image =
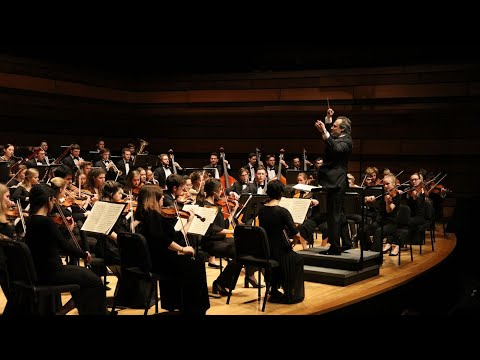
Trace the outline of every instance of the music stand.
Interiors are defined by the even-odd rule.
[[[245,193],[240,195],[238,202],[242,207],[237,210],[238,213],[233,217],[238,218],[241,213],[243,213],[243,221],[246,225],[248,221],[253,220],[257,217],[260,207],[267,201],[268,197],[266,194],[257,194]]]
[[[38,170],[39,174],[39,179],[41,179],[41,181],[46,181],[46,177],[48,177],[48,175],[51,169],[53,169],[53,170],[61,166],[64,166],[61,164],[54,164],[56,165],[50,164],[52,165],[38,165],[34,167],[34,168]]]
[[[309,176],[313,176],[314,182],[316,179],[316,173],[318,173],[314,170],[307,170],[305,171],[301,170],[297,170],[287,169],[286,172],[286,178],[287,184],[297,184],[297,178],[299,173],[305,173],[307,176],[307,180]]]
[[[8,182],[10,178],[9,176],[10,172],[9,162],[7,161],[0,161],[0,183],[2,183],[4,184]]]
[[[133,164],[135,168],[141,167],[145,168],[147,167],[148,159],[148,154],[137,154],[134,159]]]
[[[325,214],[327,213],[327,195],[328,189],[326,188],[313,188],[311,191],[313,194],[312,198],[318,201],[319,201],[318,208],[320,212],[320,213]]]

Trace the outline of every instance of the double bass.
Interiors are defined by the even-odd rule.
[[[224,189],[229,189],[236,181],[235,177],[229,176],[227,166],[225,162],[225,154],[224,149],[222,146],[219,150],[220,156],[221,162],[222,160],[223,170],[223,174],[220,178],[220,181]]]
[[[281,172],[282,168],[282,160],[284,160],[284,155],[285,151],[284,149],[280,149],[279,160],[278,170],[276,178],[281,181],[283,185],[286,185],[287,183],[286,179],[282,174]]]

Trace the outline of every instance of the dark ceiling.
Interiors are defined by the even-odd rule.
[[[321,69],[355,67],[390,66],[422,64],[467,63],[478,63],[480,59],[474,50],[475,46],[471,44],[345,44],[326,45],[318,43],[314,44],[283,43],[225,44],[200,43],[192,44],[161,44],[0,44],[0,53],[24,57],[77,67],[127,75],[169,74],[176,73],[210,73]]]

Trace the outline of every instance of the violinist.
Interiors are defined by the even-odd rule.
[[[196,202],[196,196],[192,195],[191,192],[193,185],[190,176],[185,175],[183,177],[185,181],[183,189],[184,189],[182,195],[181,195],[177,197],[177,201],[180,205],[184,205],[186,204],[188,205],[197,203]]]
[[[368,187],[374,186],[378,186],[381,184],[381,180],[378,177],[379,170],[375,167],[368,167],[365,172],[366,176],[365,182],[365,186]]]
[[[32,186],[39,183],[39,174],[38,170],[34,168],[26,169],[25,175],[25,179],[20,183],[18,185],[13,194],[12,199],[13,201],[20,200],[22,208],[26,208],[29,203],[30,189],[31,191]]]
[[[0,234],[14,240],[15,234],[15,229],[14,225],[9,222],[6,215],[11,205],[9,189],[5,185],[0,183]],[[0,246],[0,285],[8,301],[9,298],[9,291],[7,278],[6,273],[6,267],[4,255]],[[0,237],[0,241],[2,241],[1,236]]]
[[[95,256],[104,259],[105,265],[118,277],[120,274],[120,255],[117,240],[118,233],[123,232],[131,232],[123,214],[117,220],[112,231],[109,235],[94,234],[97,240],[94,250]],[[122,200],[123,190],[121,184],[112,180],[108,180],[103,184],[100,201],[115,202],[125,202]]]
[[[167,189],[163,193],[164,198],[163,201],[163,205],[166,207],[174,207],[174,203],[177,199],[179,197],[183,196],[184,193],[185,179],[181,176],[177,174],[171,174],[166,180],[166,185]]]
[[[166,276],[160,281],[161,307],[172,312],[180,308],[183,299],[183,313],[194,315],[204,315],[210,307],[204,260],[199,254],[195,254],[194,248],[186,245],[184,237],[194,217],[193,211],[182,231],[175,231],[173,223],[161,215],[161,210],[163,205],[163,192],[160,187],[153,185],[146,185],[141,189],[138,199],[138,205],[135,216],[140,222],[140,232],[146,239],[151,255],[152,271]]]
[[[60,177],[55,177],[50,180],[48,185],[54,190],[54,194],[57,204],[62,205],[59,207],[54,207],[50,214],[58,219],[58,223],[60,224],[60,230],[67,241],[80,243],[79,244],[84,251],[90,251],[90,246],[89,242],[92,243],[92,248],[96,241],[92,238],[87,238],[86,234],[80,231],[84,221],[89,212],[84,213],[82,212],[74,212],[75,206],[65,206],[65,199],[69,198],[66,196],[67,188],[67,180]],[[68,229],[66,224],[61,221],[62,216],[59,212],[59,209],[62,213],[64,218],[69,221],[69,225],[73,225],[71,229]],[[76,264],[78,259],[70,256],[70,264]],[[72,234],[76,238],[72,239]]]
[[[418,173],[413,173],[410,177],[410,190],[405,193],[406,202],[409,207],[411,211],[409,222],[409,227],[413,229],[425,223],[425,203],[426,197],[425,192],[423,187],[423,183]]]
[[[350,188],[359,188],[360,186],[355,183],[355,178],[352,174],[348,173],[347,174],[348,184]]]
[[[303,184],[307,185],[308,181],[307,173],[301,172],[297,175],[297,184]],[[295,189],[292,188],[291,193],[292,197],[297,198],[303,198],[309,193],[304,191]]]
[[[59,167],[54,171],[55,177],[62,178],[65,182],[65,188],[59,198],[60,204],[65,207],[67,207],[72,214],[75,221],[81,221],[83,222],[90,212],[86,211],[90,204],[91,204],[91,200],[89,196],[84,194],[83,191],[79,193],[79,189],[73,185],[73,175],[70,169],[66,167]],[[85,187],[85,183],[81,188],[84,189]]]
[[[94,204],[101,197],[101,190],[105,181],[106,174],[104,170],[100,168],[94,168],[87,176],[87,183],[84,189],[94,196],[91,199]]]
[[[136,170],[139,172],[140,176],[140,183],[142,186],[146,184],[146,170],[144,168],[140,167],[139,166]]]
[[[25,178],[25,174],[27,169],[27,165],[19,165],[17,169],[17,171],[16,176],[10,179],[6,184],[10,189],[11,195],[13,195],[13,193],[20,182],[21,183]]]
[[[78,170],[75,175],[75,180],[73,184],[73,187],[74,185],[76,189],[84,189],[86,185],[87,181],[87,177],[85,173],[81,170]]]
[[[396,222],[395,222],[401,199],[395,186],[396,179],[394,175],[387,175],[383,181],[384,194],[378,200],[378,206],[379,210],[376,220],[370,224],[366,225],[366,232],[367,236],[373,235],[373,242],[371,250],[378,252],[382,251],[382,235],[388,239],[387,235],[393,235],[397,228]],[[398,244],[391,245],[387,243],[383,249],[384,253],[390,251],[390,256],[398,256],[399,248]],[[365,203],[374,203],[377,199],[373,196],[365,196]],[[367,243],[367,250],[370,246],[370,243]]]
[[[213,207],[217,206],[218,211],[214,221],[210,226],[206,233],[202,238],[201,242],[203,250],[209,253],[213,253],[218,256],[225,257],[232,259],[235,257],[234,250],[234,239],[225,237],[228,234],[233,234],[234,230],[229,229],[231,223],[233,219],[233,215],[239,206],[237,201],[236,206],[231,212],[228,219],[224,219],[221,207],[216,205],[222,194],[221,182],[217,179],[208,179],[205,183],[204,189],[205,193],[205,198],[200,205],[203,206]],[[212,284],[212,294],[219,294],[224,296],[228,295],[227,289],[232,283],[236,284],[239,275],[242,267],[232,260],[228,264]],[[252,282],[256,285],[256,281],[253,277]]]
[[[106,315],[106,301],[104,288],[101,279],[87,268],[74,265],[63,265],[60,256],[60,252],[75,257],[83,258],[87,263],[91,262],[92,257],[90,253],[76,247],[67,241],[59,231],[52,218],[47,215],[52,211],[55,201],[55,191],[47,185],[43,184],[33,185],[31,192],[31,216],[27,223],[26,242],[30,249],[38,278],[38,284],[60,285],[65,284],[78,284],[80,289],[72,293],[73,301],[69,301],[66,305],[76,306],[80,315]]]
[[[137,170],[132,170],[127,177],[126,181],[125,192],[128,193],[131,191],[133,196],[133,198],[135,201],[137,197],[143,184],[141,184],[141,176],[139,171]]]
[[[259,223],[265,230],[268,236],[270,249],[271,258],[279,262],[280,266],[279,272],[274,272],[272,279],[272,293],[269,300],[273,302],[286,303],[291,304],[303,301],[305,296],[304,285],[304,259],[291,248],[301,240],[301,236],[293,221],[291,214],[284,208],[279,206],[279,202],[285,190],[285,186],[278,180],[274,180],[269,183],[267,191],[269,201],[258,211]],[[293,243],[286,244],[286,239],[283,231],[286,230],[293,236]],[[281,286],[283,289],[283,294],[277,289]]]

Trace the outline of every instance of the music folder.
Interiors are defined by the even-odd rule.
[[[4,184],[8,182],[10,178],[9,176],[10,172],[9,162],[7,161],[0,161],[0,183],[4,183]]]

